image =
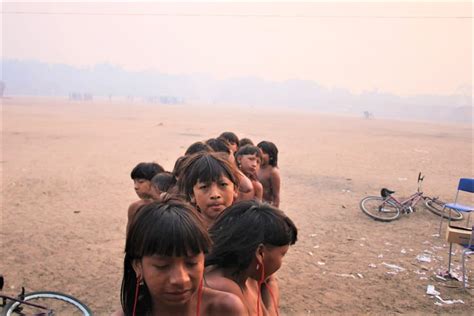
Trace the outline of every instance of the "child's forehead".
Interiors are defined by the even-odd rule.
[[[249,154],[244,154],[241,156],[246,157],[258,157],[257,153],[253,153]]]
[[[222,173],[216,177],[204,177],[198,178],[197,182],[206,183],[210,183],[219,181],[226,180],[230,181],[230,178],[226,175]]]

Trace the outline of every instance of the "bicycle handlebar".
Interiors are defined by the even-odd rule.
[[[418,182],[419,182],[423,181],[424,177],[424,175],[423,177],[421,172],[419,172],[418,178]]]

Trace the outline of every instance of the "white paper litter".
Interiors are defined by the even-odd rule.
[[[461,299],[455,300],[444,300],[438,295],[436,296],[435,296],[441,303],[449,305],[456,304],[454,303],[459,303],[464,304],[464,301],[460,300]]]
[[[317,249],[321,246],[318,245],[313,246],[314,249]]]
[[[427,255],[423,254],[420,254],[416,256],[416,259],[420,262],[425,262],[430,263],[431,261],[431,257]]]
[[[429,284],[427,287],[426,294],[433,296],[438,296],[440,295],[440,291],[439,293],[435,288],[434,285]]]
[[[378,266],[374,265],[376,264],[370,263],[368,266],[372,268],[376,268]]]
[[[308,254],[311,256],[313,256],[313,253],[309,251]]]
[[[391,269],[393,269],[399,271],[405,271],[405,269],[399,266],[393,264],[389,264],[384,262],[382,262],[382,264]]]
[[[404,250],[403,248],[401,251],[402,254],[405,254],[406,252],[405,248]]]
[[[357,273],[357,276],[362,279],[363,279],[363,275],[359,273]]]
[[[379,258],[383,258],[383,254],[379,254],[378,257]]]
[[[446,281],[446,278],[443,277],[439,275],[435,275],[435,277],[441,280]]]
[[[356,277],[354,275],[350,274],[335,274],[342,277],[352,277],[354,280]]]
[[[325,263],[320,261],[318,261],[317,264],[320,265],[325,265]]]

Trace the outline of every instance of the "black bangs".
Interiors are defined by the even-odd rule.
[[[183,168],[182,176],[178,180],[178,185],[180,193],[184,195],[188,200],[193,194],[193,188],[196,183],[201,182],[207,183],[214,182],[218,182],[223,176],[228,178],[237,188],[238,182],[236,167],[231,164],[228,159],[228,155],[221,153],[215,153],[201,152],[191,156],[187,159]]]
[[[208,253],[211,243],[210,239],[202,222],[192,207],[180,201],[172,201],[174,202],[153,203],[144,207],[138,212],[127,237],[126,252],[133,258],[141,258],[145,256],[159,255],[166,256],[186,256],[195,255],[201,253]]]
[[[224,176],[232,180],[232,175],[216,160],[210,156],[206,156],[200,161],[196,161],[196,167],[193,171],[195,172],[190,176],[198,180],[195,182],[205,182],[203,183],[212,182],[216,182],[220,180]]]

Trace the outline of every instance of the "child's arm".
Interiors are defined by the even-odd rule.
[[[254,189],[255,194],[255,198],[259,201],[262,201],[263,197],[263,185],[256,179],[252,181]]]
[[[278,168],[274,167],[271,172],[270,179],[272,191],[272,204],[276,207],[278,208],[280,203],[280,173]]]

